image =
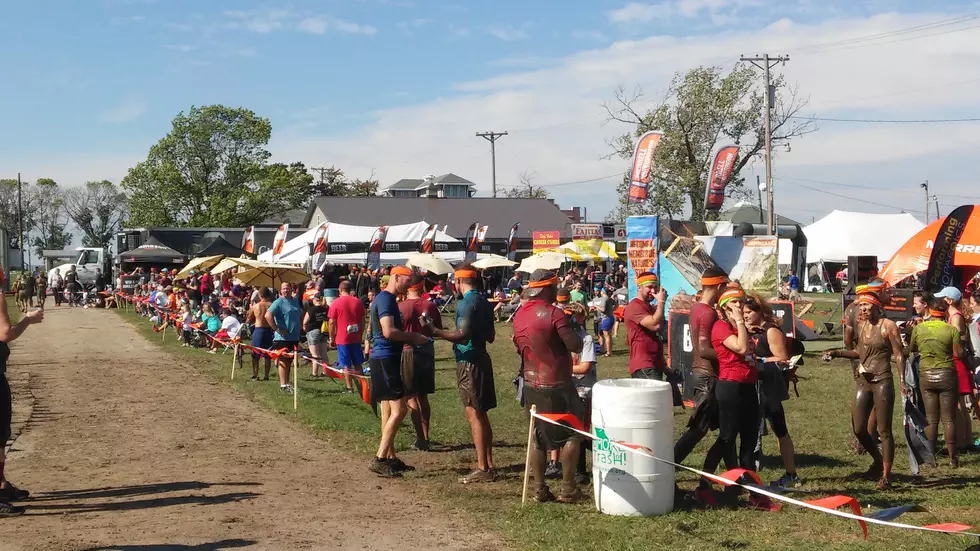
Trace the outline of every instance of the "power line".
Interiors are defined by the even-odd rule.
[[[925,24],[904,28],[866,36],[829,42],[813,44],[797,48],[797,51],[812,50],[835,46],[845,45],[879,39],[931,29],[939,27],[951,25],[977,19],[980,15],[976,14],[971,14]]]
[[[791,116],[787,118],[831,122],[863,123],[882,124],[934,124],[949,123],[972,122],[980,122],[980,117],[943,119],[857,119],[843,118],[821,117]]]
[[[626,171],[625,170],[611,175],[595,178],[585,180],[575,181],[544,184],[533,186],[538,188],[547,187],[557,187],[596,182],[606,180],[615,177],[622,178]],[[523,188],[526,186],[517,185],[512,186],[499,186],[506,189],[508,188],[512,189]]]
[[[904,212],[914,212],[922,215],[923,211],[875,202],[857,198],[820,189],[802,184],[795,184],[801,187],[813,191],[853,201],[890,209],[897,210]]]
[[[782,176],[773,179],[782,180],[787,180],[812,183],[824,185],[830,185],[851,188],[892,193],[911,193],[918,194],[919,192],[914,190],[898,189],[893,187],[885,188],[820,180]],[[937,194],[944,197],[980,201],[980,197],[945,193],[940,192]]]

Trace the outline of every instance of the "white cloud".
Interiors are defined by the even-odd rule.
[[[450,23],[449,27],[449,31],[450,37],[455,38],[468,38],[471,34],[471,30],[466,26],[458,26]]]
[[[539,173],[539,184],[576,181],[624,172],[628,161],[600,159],[610,151],[605,140],[625,131],[624,125],[605,124],[601,103],[610,99],[616,86],[639,84],[648,92],[646,108],[657,102],[674,72],[704,64],[731,65],[742,52],[790,52],[793,61],[777,69],[811,98],[808,110],[821,115],[857,118],[923,118],[973,115],[980,79],[952,87],[941,84],[966,81],[980,71],[980,43],[970,31],[844,51],[818,50],[794,52],[803,46],[866,36],[950,18],[942,13],[910,16],[892,14],[853,20],[834,19],[811,25],[782,21],[767,28],[744,28],[702,36],[670,37],[656,36],[577,53],[543,68],[508,71],[484,80],[458,83],[451,94],[430,102],[377,111],[361,130],[338,135],[279,133],[274,137],[273,152],[282,159],[315,162],[329,159],[350,173],[367,175],[373,170],[383,183],[430,173],[455,172],[475,181],[483,194],[489,189],[490,171],[487,146],[472,135],[480,129],[511,132],[497,143],[498,185],[515,185],[519,173],[529,169]],[[808,178],[818,171],[823,179],[886,187],[900,181],[920,181],[947,169],[951,157],[970,167],[973,153],[980,144],[980,125],[944,126],[892,125],[853,125],[822,123],[820,131],[793,142],[792,153],[778,153],[774,168],[776,176]],[[593,184],[551,188],[560,203],[589,205],[590,216],[600,216],[613,205],[614,179]],[[842,200],[797,188],[776,200],[813,209],[838,208]],[[980,196],[961,179],[950,178],[945,192]],[[860,192],[843,188],[839,192],[860,197]],[[901,206],[918,206],[914,196]],[[854,206],[875,211],[875,206]]]
[[[146,104],[140,100],[130,99],[114,107],[108,109],[100,113],[99,117],[103,122],[110,123],[125,123],[130,122],[140,117],[146,110]]]
[[[644,23],[667,18],[672,12],[672,8],[668,3],[654,4],[645,4],[632,2],[621,8],[612,11],[607,14],[611,21],[617,23]]]
[[[166,45],[165,48],[172,51],[183,53],[189,53],[195,49],[195,47],[191,45],[187,44],[174,44],[170,45]]]
[[[307,17],[297,24],[297,29],[303,32],[311,34],[323,35],[330,31],[346,34],[350,34],[373,35],[377,33],[377,29],[369,25],[363,25],[341,19],[333,18],[323,16]]]
[[[519,28],[507,25],[509,26],[493,26],[486,28],[486,33],[500,40],[507,41],[513,41],[524,40],[530,37],[526,27]]]

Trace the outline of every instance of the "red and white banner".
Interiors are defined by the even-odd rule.
[[[326,222],[319,224],[314,236],[313,247],[313,252],[311,258],[311,269],[315,271],[320,270],[327,259],[328,225]]]
[[[728,145],[720,149],[715,156],[706,190],[705,209],[709,211],[719,211],[722,207],[725,197],[725,190],[732,177],[740,148],[735,145]]]
[[[380,226],[375,231],[370,241],[366,262],[369,269],[374,270],[380,270],[381,266],[381,259],[380,255],[387,237],[388,226]]]
[[[288,234],[289,224],[284,224],[279,227],[274,237],[272,253],[272,261],[276,262],[281,253]]]
[[[602,240],[603,238],[602,224],[571,224],[572,236],[573,240]]]
[[[513,225],[511,229],[508,237],[507,256],[509,260],[514,261],[518,247],[518,231],[520,224],[519,222]]]
[[[477,233],[477,238],[478,244],[482,244],[485,240],[489,227],[488,225],[482,225]]]
[[[639,138],[634,154],[628,197],[629,202],[641,203],[647,200],[649,184],[652,178],[655,152],[663,136],[661,131],[649,131]]]
[[[466,252],[476,252],[478,248],[479,240],[478,238],[481,226],[479,222],[474,222],[468,229],[465,236],[466,244]]]
[[[241,248],[246,254],[253,255],[255,254],[255,242],[254,227],[250,226],[245,229],[242,237],[242,241]]]
[[[419,248],[420,253],[430,254],[434,252],[434,243],[438,229],[437,224],[431,224],[423,233],[420,241]]]

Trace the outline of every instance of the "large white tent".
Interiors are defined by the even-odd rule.
[[[814,264],[824,262],[847,263],[847,256],[876,256],[879,263],[886,263],[902,245],[923,228],[924,224],[908,213],[896,214],[876,214],[851,212],[835,210],[823,218],[803,228],[807,241],[807,264]]]
[[[274,261],[279,264],[305,265],[309,259],[317,228],[315,227],[283,244],[282,254]],[[366,243],[370,242],[377,228],[373,226],[357,226],[328,222],[327,244],[356,243]],[[386,241],[391,242],[420,242],[425,231],[430,225],[424,221],[415,223],[389,226]],[[367,252],[328,254],[326,262],[337,264],[363,264],[366,260]],[[380,256],[382,264],[402,264],[406,262],[409,255],[418,251],[382,252]],[[465,251],[437,251],[433,254],[449,262],[460,262],[464,260]],[[439,244],[460,244],[458,240],[437,229],[435,240],[437,250]],[[260,261],[272,262],[272,251],[269,250],[258,256]]]

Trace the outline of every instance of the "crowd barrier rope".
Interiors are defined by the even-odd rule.
[[[536,420],[563,427],[591,440],[601,441],[620,448],[628,452],[638,454],[692,473],[723,486],[737,486],[747,491],[767,498],[832,515],[857,521],[862,529],[865,540],[868,536],[868,523],[903,529],[980,538],[980,533],[971,531],[974,527],[960,523],[942,523],[918,526],[891,521],[906,512],[923,510],[919,505],[910,505],[888,508],[867,516],[862,515],[861,507],[855,498],[843,495],[836,495],[817,499],[802,501],[780,494],[774,487],[762,485],[761,480],[755,472],[743,469],[735,469],[716,475],[656,456],[649,448],[631,443],[613,440],[587,431],[581,421],[571,414],[538,413],[532,404],[530,419],[527,457],[522,504],[525,504],[529,475],[530,450]],[[848,513],[837,509],[848,505],[853,512]],[[754,483],[743,483],[746,477],[750,478]]]

